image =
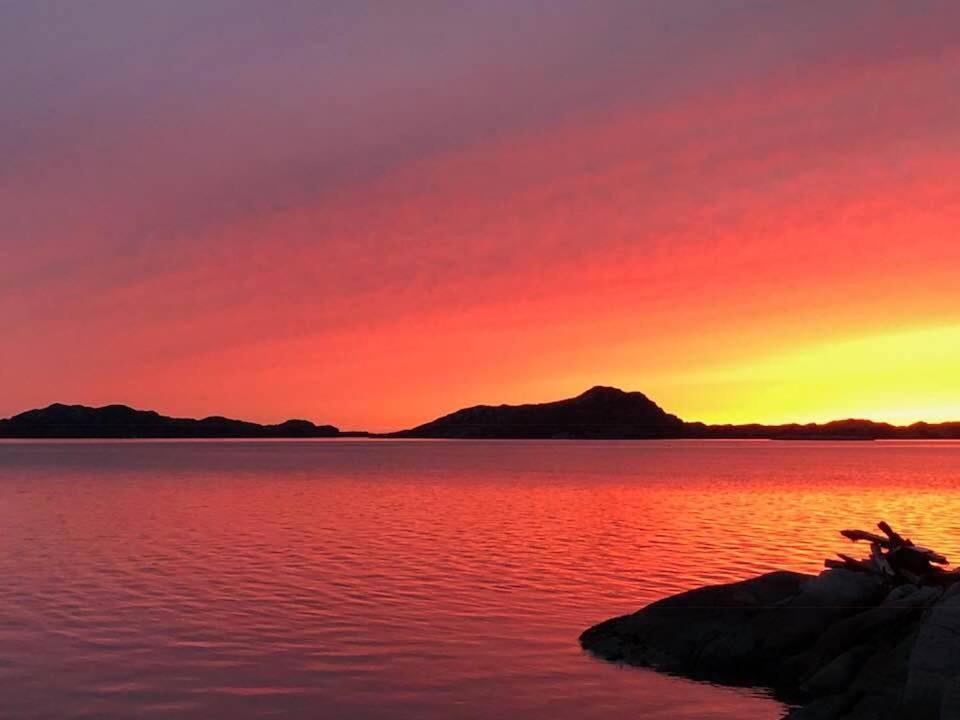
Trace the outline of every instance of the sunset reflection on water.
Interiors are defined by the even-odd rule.
[[[313,442],[0,443],[0,574],[0,686],[6,718],[99,717],[259,718],[268,716],[386,718],[608,718],[611,714],[656,718],[753,720],[780,717],[782,707],[756,692],[718,688],[598,662],[580,651],[576,636],[590,624],[683,589],[781,568],[818,573],[825,557],[851,546],[836,533],[841,527],[870,527],[881,517],[918,542],[960,560],[960,443],[587,442],[324,441]]]

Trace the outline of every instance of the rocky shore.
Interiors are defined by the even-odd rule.
[[[816,576],[779,571],[736,583],[701,588],[661,600],[633,614],[605,621],[585,631],[579,640],[584,648],[602,659],[726,684],[769,687],[776,697],[792,707],[786,717],[795,720],[960,720],[960,588],[952,573],[940,572],[922,577],[910,572],[913,582],[906,582],[886,560],[897,553],[888,550],[886,556],[874,551],[875,564],[867,560],[847,568],[831,568]],[[918,552],[936,554],[919,547]]]

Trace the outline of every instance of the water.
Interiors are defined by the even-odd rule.
[[[836,529],[887,520],[917,540],[960,558],[960,443],[314,441],[310,442],[108,442],[0,443],[0,716],[6,720],[66,718],[519,718],[774,719],[784,710],[761,692],[721,688],[599,662],[580,652],[576,636],[589,625],[687,587],[744,577],[777,567],[816,572],[827,554],[845,546]]]

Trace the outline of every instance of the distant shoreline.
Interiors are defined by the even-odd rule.
[[[547,403],[519,405],[477,406],[463,409],[410,429],[386,433],[341,430],[333,425],[317,425],[308,420],[292,419],[272,426],[215,416],[199,419],[170,417],[121,405],[98,407],[55,404],[0,420],[0,439],[224,439],[318,439],[322,438],[415,439],[646,440],[760,440],[861,442],[879,440],[960,440],[960,422],[923,423],[901,426],[861,419],[840,420],[821,424],[745,425],[713,425],[686,421],[666,412],[643,394],[599,385],[575,397]]]

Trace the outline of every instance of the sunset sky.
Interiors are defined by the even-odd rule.
[[[960,3],[748,0],[407,2],[218,0],[7,0],[0,10],[0,417],[57,401],[98,405],[117,402],[177,415],[222,414],[265,422],[300,416],[346,428],[398,429],[469,404],[551,400],[603,383],[641,391],[684,419],[714,422],[821,420],[860,415],[899,423],[960,417]]]

